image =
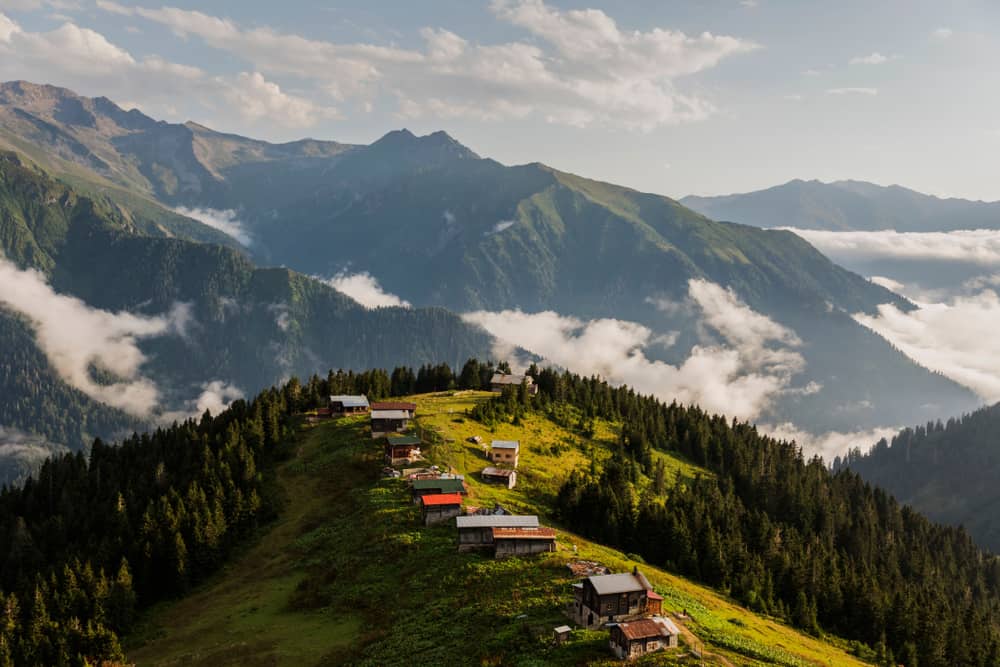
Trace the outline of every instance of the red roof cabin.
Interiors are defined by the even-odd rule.
[[[458,493],[451,493],[447,494],[433,494],[421,496],[420,500],[422,512],[422,519],[425,526],[434,525],[458,516],[461,511],[462,495]]]

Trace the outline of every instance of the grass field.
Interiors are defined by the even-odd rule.
[[[567,561],[578,558],[594,559],[622,572],[635,564],[624,555],[560,530],[558,552],[533,558],[496,561],[484,555],[457,553],[453,526],[421,527],[404,482],[379,479],[381,449],[368,437],[363,419],[350,419],[303,430],[297,455],[278,474],[288,498],[282,518],[219,575],[184,599],[155,608],[128,646],[130,659],[140,665],[542,665],[621,664],[609,659],[605,632],[575,631],[566,646],[554,647],[550,640],[553,627],[567,622],[561,611],[571,598]],[[471,504],[498,502],[519,512],[538,512],[548,524],[550,500],[568,471],[605,457],[615,437],[613,426],[599,423],[592,440],[533,415],[519,427],[501,425],[493,433],[464,414],[484,393],[417,396],[420,428],[437,443],[426,452],[431,461],[467,475]],[[838,646],[801,634],[773,620],[759,617],[705,588],[652,567],[640,564],[672,612],[686,609],[692,619],[687,624],[712,655],[701,663],[682,650],[650,657],[639,664],[796,665],[861,665]],[[480,483],[478,473],[487,463],[481,447],[465,440],[473,435],[522,441],[518,486],[512,490]],[[694,475],[696,467],[665,456],[674,474]]]

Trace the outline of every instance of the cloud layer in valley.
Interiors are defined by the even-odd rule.
[[[243,246],[248,247],[252,244],[252,238],[238,218],[236,211],[232,210],[219,210],[207,208],[196,208],[178,207],[173,210],[179,214],[193,219],[199,222],[224,233],[237,241]]]
[[[393,294],[384,291],[374,276],[367,272],[353,273],[342,272],[329,279],[317,278],[364,306],[368,308],[391,307],[411,307],[410,303]]]
[[[781,392],[796,390],[791,387],[793,377],[804,368],[804,359],[796,349],[801,343],[795,333],[744,305],[732,291],[703,280],[690,280],[688,287],[688,304],[700,314],[702,323],[723,342],[695,345],[686,360],[677,366],[647,358],[644,349],[664,341],[642,324],[614,319],[584,321],[552,312],[526,313],[517,310],[497,312],[478,311],[463,315],[466,320],[480,325],[501,341],[497,354],[509,357],[517,346],[538,355],[546,361],[583,374],[597,374],[614,383],[627,383],[642,392],[654,394],[664,399],[698,404],[707,409],[744,419],[757,418]],[[666,308],[676,308],[678,304],[660,304]]]
[[[138,345],[141,339],[165,335],[185,335],[191,321],[190,307],[179,303],[168,313],[157,316],[146,316],[125,312],[115,313],[91,307],[79,299],[55,292],[42,274],[34,270],[22,270],[0,255],[0,304],[24,316],[34,331],[37,343],[58,375],[66,382],[92,399],[142,418],[160,419],[162,395],[155,382],[141,371],[146,358]],[[202,387],[200,396],[189,403],[183,416],[194,416],[208,409],[219,410],[232,398],[242,396],[242,392],[223,383],[213,382]],[[94,375],[94,369],[111,375],[111,379],[98,381]],[[180,418],[181,412],[168,413],[168,420]]]
[[[846,259],[869,261],[883,259],[925,260],[957,262],[995,267],[1000,265],[1000,231],[983,229],[939,232],[855,231],[841,232],[792,228],[783,228],[800,236],[835,260]]]
[[[1000,323],[1000,298],[994,289],[982,286],[990,283],[989,277],[968,286],[979,290],[974,294],[953,296],[941,302],[916,302],[918,308],[909,313],[893,305],[880,305],[877,315],[856,314],[855,319],[887,339],[915,361],[971,389],[987,402],[1000,401]]]

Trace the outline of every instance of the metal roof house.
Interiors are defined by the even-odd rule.
[[[488,457],[492,462],[515,468],[519,465],[519,441],[493,440],[491,443]]]
[[[353,414],[359,414],[368,412],[370,408],[369,402],[366,396],[362,395],[331,395],[329,398],[329,406],[331,414],[335,416]]]
[[[495,393],[502,393],[505,388],[520,386],[523,382],[527,382],[529,394],[534,395],[538,393],[538,387],[531,376],[523,375],[500,373],[495,373],[491,378],[490,383],[491,391]]]
[[[463,495],[467,493],[465,486],[464,480],[456,478],[437,478],[435,479],[417,479],[412,482],[412,491],[415,504],[419,503],[421,496],[439,494],[450,494],[455,493]]]
[[[531,529],[536,529],[540,527],[538,517],[533,515],[472,515],[456,517],[456,524],[458,531],[458,551],[467,551],[477,549],[494,549],[494,528]]]
[[[371,415],[371,433],[373,438],[377,438],[392,434],[403,432],[410,428],[413,415],[411,411],[396,409],[388,410],[372,410]]]
[[[647,578],[635,568],[631,573],[626,573],[591,576],[574,585],[574,596],[573,617],[576,623],[587,628],[592,628],[607,622],[613,622],[637,618],[647,614],[657,614],[661,611],[663,598],[655,592]]]
[[[630,659],[639,657],[646,654],[670,648],[676,648],[678,644],[679,628],[668,618],[657,616],[649,618],[615,624],[610,627],[609,645],[616,656],[622,659]]]
[[[521,556],[556,551],[556,534],[554,529],[546,527],[493,527],[492,532],[495,557],[499,559],[512,556]]]
[[[376,401],[371,404],[371,409],[374,411],[399,410],[408,412],[411,419],[414,415],[417,407],[416,403],[399,401]]]
[[[484,482],[490,483],[501,484],[510,489],[515,487],[518,473],[514,470],[500,468],[492,466],[487,466],[481,472],[481,477]]]
[[[422,459],[421,447],[422,443],[420,439],[414,436],[404,435],[391,435],[386,437],[385,454],[386,463],[391,466],[415,462]]]

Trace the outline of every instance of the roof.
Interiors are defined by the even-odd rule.
[[[625,637],[630,640],[634,640],[655,637],[662,637],[680,634],[675,624],[669,619],[657,616],[652,618],[620,623],[618,625]]]
[[[588,578],[598,595],[606,595],[642,591],[646,590],[645,586],[640,582],[638,578],[631,573],[614,574],[593,576]]]
[[[485,476],[506,477],[510,477],[513,475],[517,475],[515,471],[507,469],[503,469],[490,466],[483,469],[481,474]]]
[[[447,494],[432,494],[426,495],[421,498],[421,501],[424,506],[436,506],[461,505],[463,500],[461,495],[457,493],[449,493]]]
[[[431,479],[413,480],[412,487],[415,491],[426,490],[439,490],[443,493],[457,493],[465,491],[463,479],[453,479],[442,478],[438,479]]]
[[[566,625],[562,625],[555,628],[554,627],[554,632],[562,634],[571,632],[572,628]]]
[[[524,528],[539,527],[538,517],[534,515],[473,515],[471,516],[461,516],[456,519],[458,528],[492,528],[501,527]]]
[[[388,443],[393,446],[412,445],[418,445],[423,442],[417,437],[409,435],[391,435],[387,437]]]
[[[527,539],[554,540],[556,536],[554,529],[546,527],[529,528],[519,527],[494,527],[492,531],[494,540],[499,539]]]
[[[528,384],[532,384],[534,380],[530,376],[511,374],[495,373],[490,380],[491,384],[496,384],[519,385],[525,380],[527,380]]]
[[[491,443],[491,448],[498,449],[519,449],[519,441],[493,440]]]
[[[647,598],[651,600],[658,600],[662,601],[664,598],[655,592],[654,590],[648,589],[647,592]]]
[[[404,410],[372,410],[371,415],[372,419],[409,419],[411,416],[409,412]]]
[[[363,395],[334,395],[330,396],[330,403],[341,403],[345,407],[369,407],[369,403],[367,397]]]
[[[371,406],[373,410],[406,410],[412,412],[416,410],[417,406],[415,403],[407,402],[378,401],[380,402],[373,402]]]

